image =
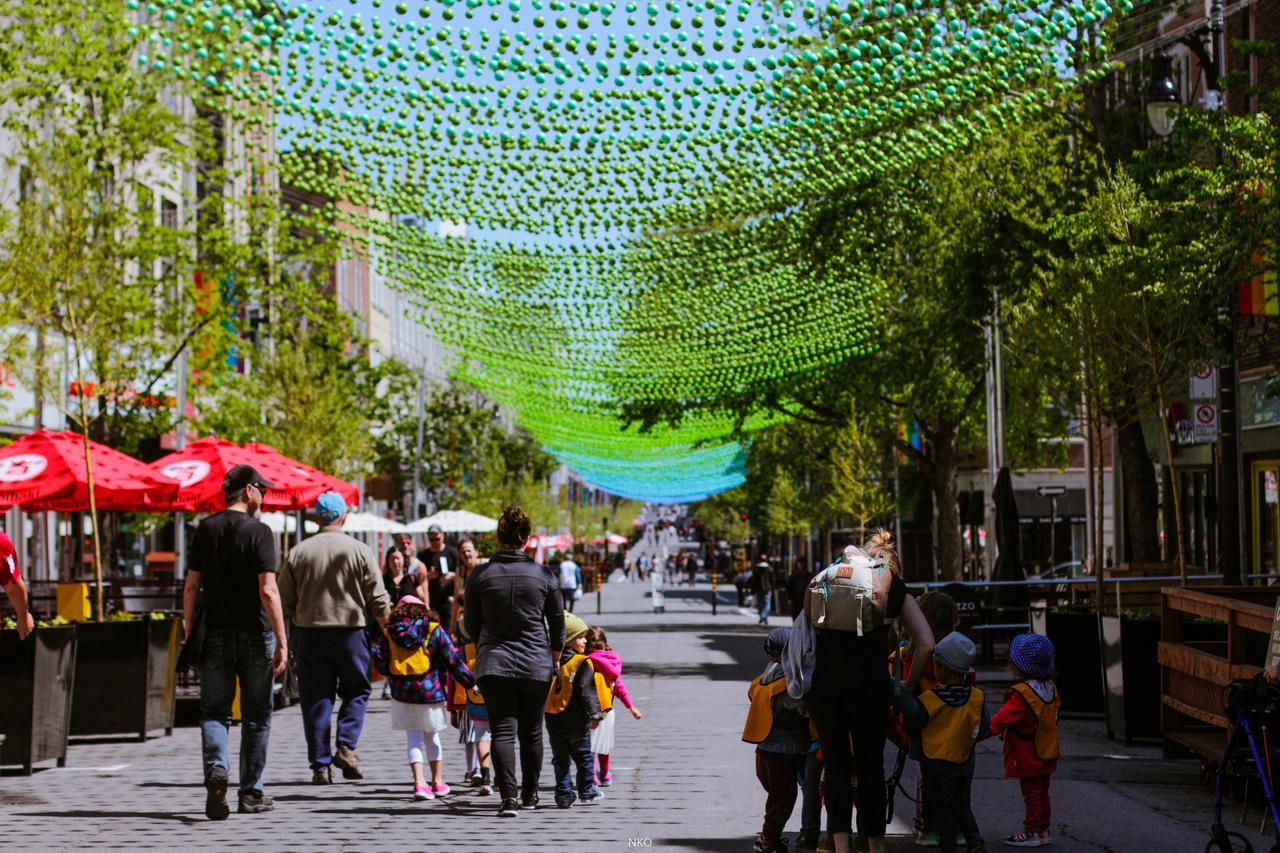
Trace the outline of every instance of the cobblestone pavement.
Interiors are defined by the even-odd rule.
[[[312,788],[297,707],[278,712],[274,718],[266,786],[278,809],[266,815],[236,815],[219,824],[204,820],[198,728],[186,727],[142,743],[130,740],[75,742],[65,768],[46,768],[27,778],[8,774],[0,783],[0,850],[145,849],[544,851],[749,851],[762,814],[764,795],[755,778],[752,749],[740,741],[747,681],[761,668],[763,630],[722,590],[718,615],[712,617],[707,587],[668,589],[665,615],[651,612],[647,584],[616,583],[604,591],[604,613],[597,617],[594,594],[577,603],[580,616],[605,626],[624,660],[628,687],[647,717],[638,723],[625,714],[618,721],[613,785],[599,806],[538,810],[507,821],[496,818],[497,802],[465,788],[441,801],[413,803],[401,734],[390,732],[388,705],[373,698],[360,749],[366,780]],[[1202,851],[1211,817],[1211,794],[1193,761],[1163,761],[1155,748],[1128,748],[1104,740],[1099,722],[1066,721],[1063,764],[1053,783],[1055,850]],[[1016,782],[1002,779],[998,741],[980,745],[973,797],[978,821],[990,843],[1020,827],[1021,803]],[[462,747],[445,736],[446,780],[456,783],[462,768]],[[891,829],[891,850],[913,849],[900,817]],[[542,778],[543,803],[550,801],[550,749]],[[898,812],[909,820],[914,805],[900,795]],[[913,791],[910,764],[903,784]],[[798,831],[798,807],[788,831]]]

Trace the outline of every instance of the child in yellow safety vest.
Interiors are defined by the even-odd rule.
[[[565,645],[547,698],[545,719],[552,753],[553,770],[556,780],[555,802],[558,808],[569,808],[575,801],[574,771],[576,767],[576,799],[586,805],[594,804],[605,798],[595,785],[594,762],[589,734],[603,718],[596,686],[594,667],[585,652],[587,626],[583,620],[571,613],[565,613]]]
[[[806,759],[813,749],[817,736],[803,703],[789,696],[780,660],[790,638],[790,628],[775,628],[767,636],[764,649],[770,660],[762,674],[754,679],[748,688],[749,710],[742,736],[743,741],[756,744],[756,776],[766,792],[765,814],[762,828],[753,847],[753,853],[785,853],[788,849],[782,832],[795,807],[799,785],[806,768]],[[800,838],[797,849],[810,838]]]
[[[483,697],[475,687],[468,688],[455,680],[450,705],[451,709],[457,708],[455,716],[459,734],[459,742],[464,745],[467,763],[465,774],[467,784],[478,789],[477,793],[483,797],[492,794],[491,744],[492,740],[487,709]],[[467,666],[474,671],[476,664],[477,649],[475,641],[466,633],[460,609],[455,608],[454,629],[456,644],[462,651]]]
[[[1051,843],[1049,783],[1059,759],[1058,716],[1061,700],[1053,678],[1055,651],[1052,641],[1042,635],[1025,634],[1013,637],[1009,649],[1010,663],[1016,682],[1007,692],[1004,704],[992,719],[991,734],[1003,736],[1005,777],[1019,778],[1025,806],[1024,829],[1005,839],[1006,846],[1021,847],[1045,846]]]
[[[958,632],[952,632],[937,643],[933,655],[937,685],[915,697],[911,696],[899,681],[893,680],[893,705],[903,713],[906,727],[911,736],[911,755],[920,762],[924,793],[927,798],[939,848],[943,851],[957,851],[962,842],[971,853],[986,850],[971,809],[970,798],[974,767],[974,749],[978,740],[987,736],[990,721],[983,692],[966,682],[977,652],[973,642]]]

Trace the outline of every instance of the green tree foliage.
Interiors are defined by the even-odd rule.
[[[852,412],[843,425],[834,428],[834,437],[828,457],[826,478],[828,486],[826,505],[831,516],[849,516],[855,531],[865,531],[873,521],[884,518],[894,512],[894,497],[887,487],[891,458],[884,445],[860,424],[857,414]]]

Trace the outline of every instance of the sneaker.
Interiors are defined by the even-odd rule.
[[[517,801],[513,799],[504,799],[501,803],[498,813],[498,817],[511,818],[518,816],[519,812],[519,805]]]
[[[229,806],[226,800],[226,793],[228,786],[227,770],[218,766],[212,766],[206,775],[205,784],[207,792],[205,810],[206,817],[211,820],[225,820],[230,814]]]
[[[322,768],[314,769],[311,784],[316,785],[325,785],[332,784],[333,780],[332,768],[327,766]]]
[[[612,780],[611,776],[606,776],[602,778],[597,783],[599,787],[610,787],[612,783]]]
[[[481,796],[488,796],[492,794],[493,790],[490,784],[482,782],[477,793]]]
[[[534,793],[522,796],[520,807],[524,810],[535,810],[538,808],[539,796],[537,792],[532,792]]]
[[[934,832],[921,831],[916,835],[915,842],[915,846],[922,847],[938,847],[938,835]]]
[[[788,847],[785,838],[780,838],[774,841],[769,840],[762,834],[757,834],[751,853],[787,853]]]
[[[817,853],[834,853],[835,848],[833,839],[831,835],[828,834],[821,837],[817,847]]]
[[[246,792],[240,794],[238,800],[238,813],[245,814],[255,814],[269,812],[274,809],[274,800],[261,792]]]
[[[422,785],[414,784],[413,799],[417,801],[433,800],[435,796],[430,785]]]
[[[350,780],[359,780],[364,778],[359,766],[359,758],[353,749],[344,745],[339,745],[333,757],[332,764],[342,771],[343,778]]]
[[[477,772],[468,776],[465,783],[470,787],[479,787],[482,783],[481,775]]]
[[[817,850],[819,842],[819,831],[815,829],[810,830],[803,830],[797,835],[795,843],[795,850],[799,853],[803,851],[809,852]]]
[[[1036,847],[1050,844],[1051,840],[1047,832],[1042,833],[1021,831],[1004,839],[1004,845],[1012,847]]]
[[[448,795],[451,791],[450,787],[445,781],[438,784],[432,783],[431,786],[433,792],[436,797],[442,797]]]
[[[562,809],[569,809],[573,804],[575,800],[569,799],[565,800],[557,799],[555,803],[557,808]]]
[[[592,795],[580,797],[581,802],[585,805],[593,805],[602,802],[605,798],[604,792],[596,791]]]

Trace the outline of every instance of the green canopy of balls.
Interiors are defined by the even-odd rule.
[[[194,81],[245,127],[270,127],[279,138],[282,180],[328,199],[335,230],[375,261],[378,273],[423,305],[419,319],[455,345],[463,376],[510,409],[545,446],[589,482],[621,495],[654,500],[687,500],[732,487],[743,480],[741,437],[779,420],[697,414],[645,431],[623,428],[623,403],[719,400],[755,383],[810,379],[872,348],[884,290],[871,270],[813,271],[793,261],[812,224],[805,202],[908,167],[936,161],[1050,105],[1063,91],[1108,69],[1096,56],[1076,64],[1068,35],[1133,7],[1131,3],[1006,0],[822,2],[459,0],[288,3],[128,0],[142,67]],[[466,240],[440,235],[439,222],[466,223]]]

